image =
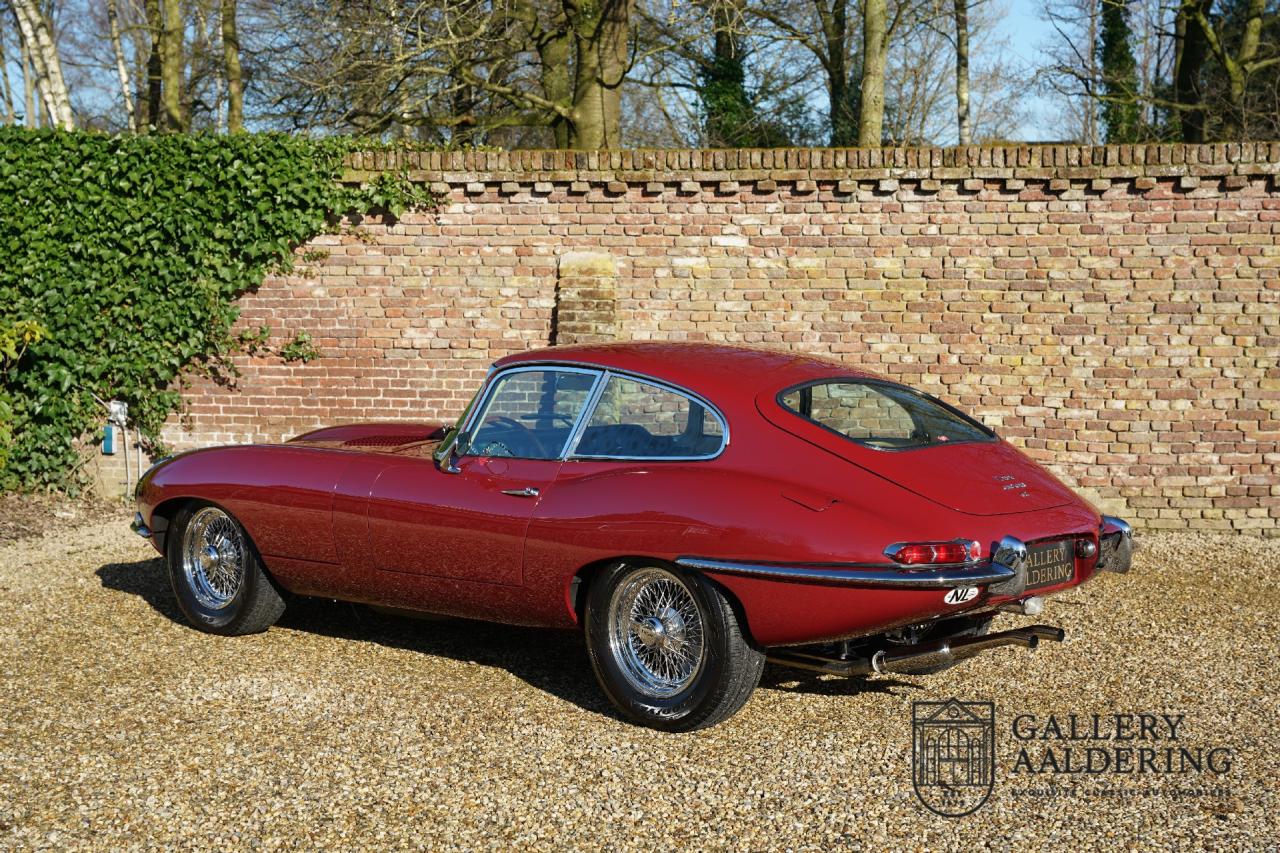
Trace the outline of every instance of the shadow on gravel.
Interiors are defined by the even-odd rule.
[[[855,677],[836,677],[806,672],[769,664],[766,668],[759,686],[764,689],[823,696],[852,696],[860,694],[880,694],[897,695],[895,688],[903,688],[908,691],[922,689],[917,684],[892,678],[879,677],[874,680]]]
[[[534,687],[592,712],[619,719],[598,689],[579,635],[575,632],[524,628],[449,618],[417,618],[379,613],[365,606],[322,599],[292,598],[277,627],[358,642],[374,643],[389,647],[502,669]],[[158,559],[104,565],[95,572],[104,587],[138,596],[160,614],[183,625],[188,624],[175,603],[164,562]]]
[[[578,632],[525,628],[443,617],[418,618],[381,613],[364,606],[322,599],[292,598],[277,627],[358,642],[365,642],[502,669],[536,688],[605,717],[619,718],[599,691]],[[138,596],[164,617],[184,625],[188,624],[176,605],[163,560],[159,559],[102,565],[95,573],[106,588]],[[764,689],[828,696],[850,696],[865,693],[892,693],[895,688],[919,689],[915,684],[894,679],[829,678],[768,664],[759,687]]]

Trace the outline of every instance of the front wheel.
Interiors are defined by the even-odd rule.
[[[750,644],[726,595],[708,579],[665,566],[618,564],[606,570],[590,584],[584,629],[591,664],[606,695],[627,718],[644,725],[667,731],[687,731],[714,725],[730,717],[747,702],[762,676],[765,655]]]
[[[242,635],[264,631],[277,621],[285,607],[283,598],[263,569],[253,545],[240,523],[224,509],[211,503],[198,502],[186,505],[176,514],[167,539],[167,560],[171,582],[180,608],[192,625],[206,632],[225,635]]]

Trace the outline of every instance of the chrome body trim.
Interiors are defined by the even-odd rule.
[[[547,364],[521,364],[495,372],[487,378],[483,391],[483,397],[458,430],[458,435],[469,435],[472,428],[478,421],[482,420],[492,402],[493,393],[502,379],[509,375],[531,372],[561,372],[594,375],[594,382],[565,442],[555,455],[543,461],[563,461],[570,440],[582,422],[593,400],[605,372],[600,368],[589,368],[565,365]],[[476,455],[469,452],[471,447],[464,447],[458,455],[463,457]]]
[[[682,556],[675,561],[680,566],[704,571],[764,577],[787,581],[809,581],[845,585],[903,589],[940,589],[998,583],[1014,577],[1013,569],[986,561],[910,570],[897,564],[870,563],[822,564],[795,564],[751,563]]]
[[[632,461],[701,461],[713,459],[721,455],[729,443],[729,429],[728,422],[718,408],[701,396],[679,386],[651,377],[605,368],[599,391],[589,402],[590,417],[584,418],[582,428],[574,437],[565,455],[565,460]],[[615,376],[670,392],[697,404],[712,415],[720,426],[722,434],[720,445],[713,453],[687,456],[636,456],[593,454],[576,454],[576,448],[609,382]]]

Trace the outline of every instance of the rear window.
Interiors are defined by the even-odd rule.
[[[949,443],[993,440],[994,433],[948,405],[912,389],[887,383],[861,380],[827,380],[786,390],[777,399],[782,406],[815,423],[862,445],[881,450],[904,450]]]

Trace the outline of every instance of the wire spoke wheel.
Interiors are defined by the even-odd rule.
[[[661,568],[647,568],[632,573],[613,590],[608,610],[608,634],[611,652],[620,671],[632,689],[645,696],[655,699],[665,699],[679,694],[695,681],[703,666],[706,646],[703,618],[692,592],[679,577]]]
[[[206,506],[193,514],[185,528],[181,551],[182,568],[191,592],[201,606],[213,611],[222,610],[232,603],[244,583],[249,561],[249,553],[244,535],[239,526],[225,511],[213,506]]]

